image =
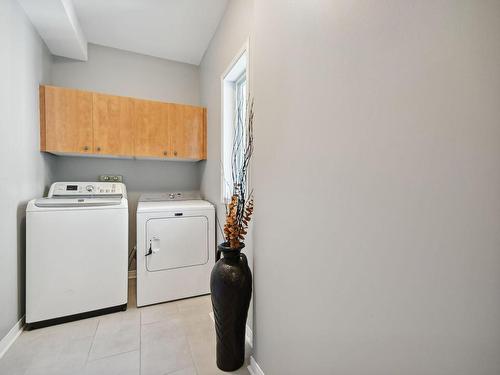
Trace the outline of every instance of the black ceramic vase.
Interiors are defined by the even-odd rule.
[[[216,345],[216,358],[218,368],[224,371],[234,371],[243,365],[245,357],[245,335],[246,323],[252,288],[252,277],[245,254],[240,253],[244,245],[237,249],[231,249],[226,242],[217,247],[222,255],[213,268],[210,281],[212,303],[214,314],[217,340]]]

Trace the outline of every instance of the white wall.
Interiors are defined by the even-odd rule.
[[[175,62],[102,46],[88,44],[88,61],[84,62],[55,57],[52,66],[52,84],[62,86],[119,95],[170,102],[196,105],[200,105],[200,93],[199,68],[193,65]],[[190,162],[162,161],[68,157],[58,156],[56,160],[54,180],[60,181],[69,180],[95,181],[100,174],[122,174],[129,192],[130,220],[130,249],[135,245],[135,211],[138,197],[142,192],[155,191],[200,190],[200,168],[199,163]]]
[[[205,198],[209,200],[216,205],[219,224],[224,225],[225,208],[221,201],[221,94],[221,77],[232,61],[247,41],[251,33],[253,9],[253,0],[231,0],[228,5],[215,34],[209,45],[200,65],[201,104],[207,108],[207,126],[208,156],[207,161],[201,162],[201,190]],[[253,262],[253,249],[251,237],[251,232],[247,237],[245,250],[251,269]],[[217,243],[223,242],[222,232],[217,230]],[[249,325],[252,326],[252,308],[249,312]]]
[[[0,44],[2,48],[0,54],[0,142],[0,308],[0,340],[24,314],[25,217],[26,202],[35,197],[42,196],[51,178],[51,156],[40,154],[39,149],[39,129],[38,84],[50,82],[50,55],[45,45],[39,37],[16,0],[2,0],[0,4]]]
[[[307,1],[255,0],[255,46],[256,145],[255,180],[256,200],[254,238],[256,360],[267,375],[301,374],[496,375],[500,371],[500,1],[451,0],[433,1],[385,1],[321,0]]]

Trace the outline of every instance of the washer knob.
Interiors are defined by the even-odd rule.
[[[86,189],[88,192],[92,192],[94,190],[94,186],[92,185],[88,185],[87,184]]]
[[[169,195],[170,200],[171,199],[175,199],[175,194],[171,193]]]

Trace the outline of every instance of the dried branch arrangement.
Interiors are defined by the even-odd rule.
[[[237,111],[237,118],[233,143],[231,169],[232,169],[232,194],[230,203],[226,206],[226,221],[224,227],[224,233],[226,240],[231,248],[235,249],[240,247],[244,240],[247,233],[249,223],[253,213],[254,205],[252,192],[248,193],[248,179],[249,165],[253,151],[253,125],[254,121],[253,100],[250,100],[245,112],[239,107]]]

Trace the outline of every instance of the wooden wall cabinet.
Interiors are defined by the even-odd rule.
[[[41,151],[57,154],[84,154],[123,157],[154,158],[188,160],[206,160],[206,109],[200,107],[131,98],[50,86],[40,86],[40,111]]]
[[[40,86],[41,136],[41,150],[44,151],[58,153],[76,153],[89,154],[93,153],[92,104],[92,93],[77,90],[48,86]]]
[[[133,120],[135,125],[135,156],[140,157],[145,157],[166,158],[173,157],[173,152],[169,148],[169,133],[168,112],[169,104],[165,103],[143,100],[135,100],[134,116]]]
[[[129,156],[134,155],[134,128],[133,119],[134,101],[130,98],[93,93],[93,106],[92,110],[93,120],[94,154],[121,156]]]
[[[170,148],[173,150],[174,156],[183,159],[192,159],[201,156],[202,159],[206,159],[206,125],[205,127],[206,110],[203,108],[191,106],[174,104],[170,104],[169,115],[169,126],[170,134],[169,138],[170,144]]]

